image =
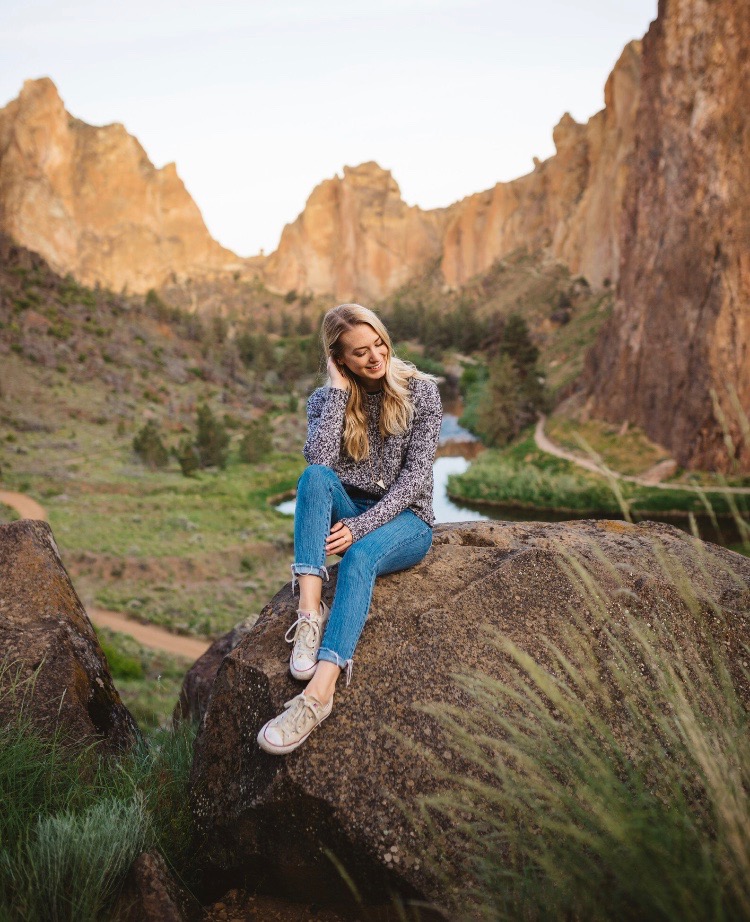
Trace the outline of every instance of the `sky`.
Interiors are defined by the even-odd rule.
[[[604,83],[627,41],[642,37],[656,14],[657,0],[297,0],[210,0],[129,0],[125,3],[78,0],[0,0],[0,107],[17,96],[25,79],[50,76],[71,114],[95,126],[119,121],[140,141],[156,168],[173,161],[215,239],[244,257],[276,248],[284,225],[295,220],[316,184],[369,159],[391,171],[407,204],[438,208],[531,171],[534,158],[553,155],[552,129],[566,110],[583,122],[603,107]]]

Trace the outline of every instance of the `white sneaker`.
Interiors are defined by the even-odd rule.
[[[306,696],[303,692],[284,704],[284,711],[275,718],[267,722],[258,733],[257,740],[260,748],[269,753],[281,755],[291,752],[304,742],[313,730],[332,712],[333,695],[326,706],[313,696]]]
[[[320,648],[323,634],[330,612],[327,605],[321,600],[319,613],[298,610],[299,617],[291,626],[285,636],[287,642],[292,643],[293,647],[290,657],[290,671],[293,677],[302,680],[309,680],[314,674],[317,667],[317,654]],[[293,629],[295,631],[293,637],[289,636]]]

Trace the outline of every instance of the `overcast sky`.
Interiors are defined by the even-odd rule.
[[[407,203],[436,208],[531,170],[533,155],[544,159],[553,153],[552,128],[566,110],[582,122],[602,108],[604,82],[626,42],[643,35],[656,15],[657,0],[306,0],[210,0],[132,0],[118,4],[89,0],[0,0],[0,107],[18,95],[25,78],[48,76],[55,82],[69,112],[94,125],[123,122],[158,168],[172,161],[201,210],[212,235],[243,256],[276,248],[283,225],[295,219],[316,183],[370,159],[391,170]]]

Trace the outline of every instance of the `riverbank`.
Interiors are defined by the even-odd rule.
[[[750,500],[747,495],[715,492],[708,495],[700,490],[685,488],[666,489],[635,483],[587,470],[570,460],[549,454],[537,447],[531,426],[515,443],[503,449],[489,449],[477,457],[465,473],[449,476],[447,488],[448,496],[455,502],[463,502],[491,508],[501,506],[575,515],[613,515],[619,517],[627,511],[634,518],[657,516],[695,516],[731,520],[739,516],[746,521],[750,518]]]

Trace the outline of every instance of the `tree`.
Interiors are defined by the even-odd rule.
[[[198,453],[201,468],[216,466],[223,469],[226,465],[230,438],[223,423],[215,416],[207,404],[203,404],[198,407],[197,416],[197,433],[195,441],[195,447]]]
[[[181,440],[175,453],[182,472],[184,476],[191,476],[200,466],[200,458],[193,440],[186,436]]]
[[[500,354],[509,356],[523,378],[531,373],[536,374],[536,365],[539,355],[539,350],[531,340],[527,323],[520,314],[514,313],[509,315],[505,323],[499,349]]]
[[[272,429],[268,416],[263,415],[249,424],[239,446],[239,460],[245,463],[256,463],[266,457],[272,450]]]
[[[149,420],[134,437],[132,445],[134,450],[141,460],[149,469],[154,470],[166,467],[169,460],[169,453],[162,440],[158,427],[154,420]]]
[[[489,376],[478,402],[476,414],[476,424],[478,433],[487,445],[498,447],[504,446],[513,439],[520,429],[518,425],[518,409],[520,394],[518,375],[513,363],[507,355],[500,355],[489,364]]]

